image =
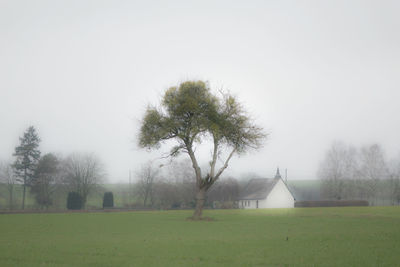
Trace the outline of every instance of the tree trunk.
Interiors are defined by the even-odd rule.
[[[204,188],[200,188],[197,193],[196,196],[196,207],[192,218],[195,220],[197,220],[201,219],[202,215],[202,213],[205,201],[205,195],[206,191]]]
[[[25,197],[26,187],[27,175],[27,171],[25,167],[24,173],[24,177],[23,192],[23,197],[22,204],[22,208],[24,211]]]
[[[13,204],[13,188],[11,187],[9,191],[9,209],[12,210]]]
[[[82,205],[81,209],[86,209],[87,196],[86,194],[83,198],[82,196]]]
[[[25,182],[23,185],[23,195],[22,204],[22,208],[24,211],[25,198],[26,186]]]
[[[143,207],[146,207],[147,198],[148,196],[147,197],[147,193],[146,191],[143,201]]]

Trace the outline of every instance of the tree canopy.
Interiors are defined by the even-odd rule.
[[[60,166],[58,158],[52,153],[48,153],[41,157],[36,168],[34,177],[31,183],[31,192],[35,195],[36,201],[39,205],[46,207],[50,206],[52,203],[52,197],[55,187],[56,181],[60,175]]]
[[[186,81],[177,86],[169,88],[165,93],[159,107],[149,106],[146,111],[141,126],[139,137],[139,146],[150,149],[159,148],[162,143],[173,138],[177,143],[170,152],[170,156],[176,156],[181,152],[187,153],[191,160],[196,176],[196,182],[198,189],[196,210],[193,218],[200,218],[206,191],[215,183],[226,168],[234,153],[243,153],[250,148],[261,148],[263,140],[266,136],[262,128],[254,124],[250,117],[234,96],[222,92],[220,97],[212,93],[207,83],[202,81]],[[212,151],[212,158],[208,172],[203,176],[197,161],[193,145],[201,143],[206,138],[211,138],[213,146]],[[221,157],[223,148],[230,148],[230,153],[226,158],[222,167],[216,169],[217,159]]]

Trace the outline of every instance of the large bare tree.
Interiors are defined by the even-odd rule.
[[[400,203],[400,156],[395,159],[392,160],[389,165],[389,193],[392,206],[393,205],[399,205]]]
[[[233,155],[245,152],[250,148],[260,148],[263,140],[266,136],[262,128],[254,124],[242,106],[235,97],[229,94],[222,94],[222,98],[212,93],[207,83],[200,81],[187,81],[168,89],[165,93],[159,107],[148,107],[142,122],[139,138],[139,146],[149,148],[159,148],[162,143],[168,140],[175,140],[176,144],[170,152],[169,156],[175,156],[182,152],[186,153],[190,159],[195,173],[197,190],[196,197],[196,206],[193,216],[196,220],[201,218],[206,194],[210,187],[216,182],[227,167]],[[201,169],[195,153],[197,145],[207,139],[211,141],[212,147],[212,154],[208,170],[204,174]],[[224,149],[230,149],[223,160]],[[218,158],[223,161],[222,165],[217,167]]]
[[[361,148],[360,157],[360,165],[358,174],[359,176],[359,180],[363,181],[365,188],[364,188],[367,198],[373,203],[371,204],[376,204],[380,181],[384,179],[388,178],[388,169],[386,161],[385,154],[381,146],[377,144],[373,144]]]
[[[88,195],[101,184],[104,180],[105,176],[104,167],[99,158],[95,155],[91,153],[73,153],[64,160],[62,168],[63,168],[63,176],[64,183],[68,186],[69,190],[71,190],[79,193],[82,198],[84,207],[86,204]]]
[[[327,152],[324,159],[320,164],[318,171],[318,176],[322,181],[322,192],[325,197],[339,200],[349,195],[350,181],[354,179],[357,168],[357,151],[354,147],[349,147],[340,142],[334,142],[331,147]]]

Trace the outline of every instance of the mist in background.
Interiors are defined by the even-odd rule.
[[[75,151],[95,152],[105,164],[110,182],[128,181],[129,170],[137,169],[148,160],[158,160],[162,155],[163,150],[151,152],[138,148],[136,139],[144,111],[148,104],[157,105],[165,89],[188,79],[208,80],[213,90],[224,89],[236,95],[258,124],[270,134],[262,150],[233,158],[226,174],[234,176],[252,172],[264,177],[273,177],[276,167],[287,168],[289,179],[315,179],[318,166],[333,141],[339,140],[359,146],[375,143],[381,144],[389,157],[400,154],[400,19],[398,15],[400,3],[396,1],[250,1],[118,1],[4,1],[0,2],[0,159],[10,159],[19,138],[30,124],[35,126],[41,139],[41,153],[53,152],[65,155]],[[209,159],[208,147],[203,148],[199,151],[203,166]]]

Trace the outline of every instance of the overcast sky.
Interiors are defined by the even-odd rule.
[[[129,169],[135,170],[146,161],[160,156],[161,150],[150,153],[135,146],[139,122],[148,103],[157,104],[165,89],[187,79],[200,79],[208,81],[213,89],[225,88],[237,96],[257,122],[270,133],[263,150],[232,159],[228,174],[232,175],[253,172],[265,177],[272,177],[277,166],[288,169],[289,179],[313,179],[323,155],[335,139],[358,146],[376,142],[384,147],[389,158],[400,153],[400,1],[129,1],[30,1],[0,0],[0,159],[10,159],[19,138],[29,125],[35,125],[42,140],[41,153],[54,152],[66,155],[74,151],[97,153],[105,164],[111,181],[127,180]],[[202,153],[202,159],[206,161],[208,153]]]

